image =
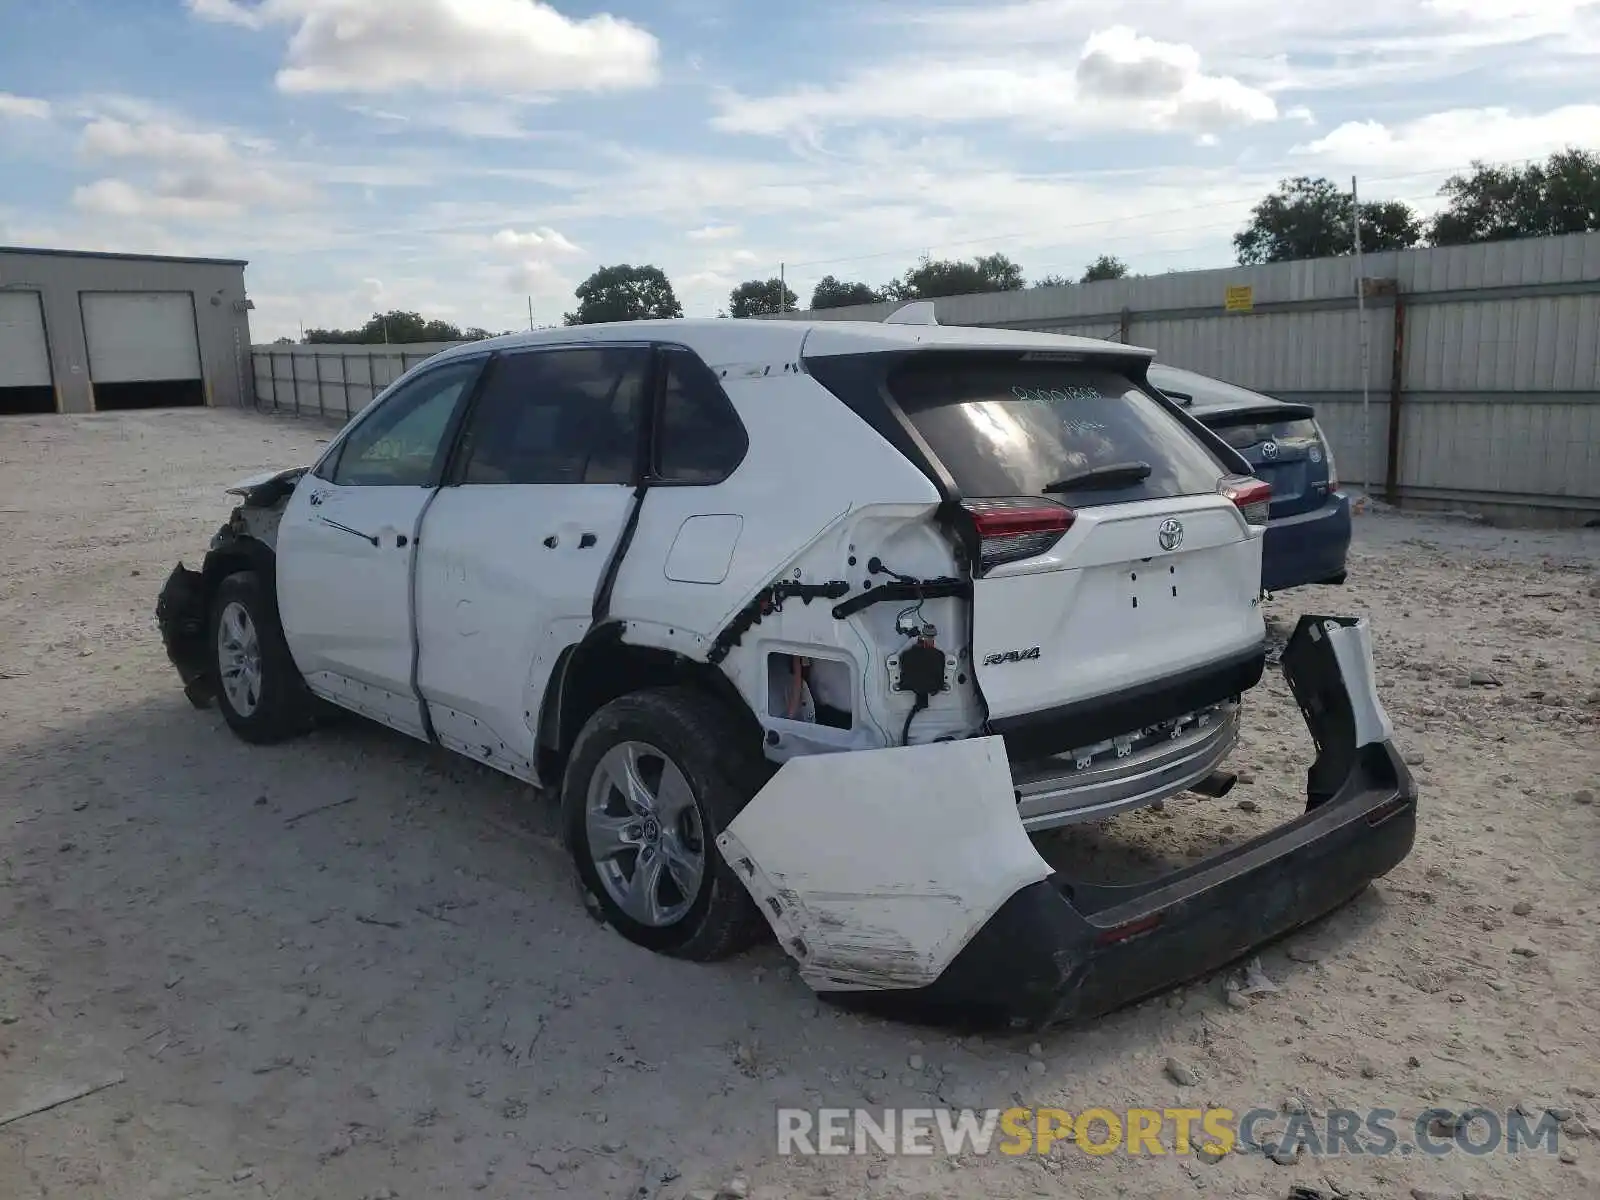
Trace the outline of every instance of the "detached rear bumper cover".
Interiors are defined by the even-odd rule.
[[[1339,906],[1410,853],[1415,831],[1416,788],[1392,742],[1392,729],[1375,692],[1369,631],[1364,623],[1348,618],[1304,617],[1283,655],[1283,668],[1316,742],[1318,756],[1307,772],[1307,812],[1266,835],[1166,876],[1131,886],[1082,886],[1053,872],[1033,848],[1018,816],[1003,744],[996,738],[791,759],[718,840],[811,988],[907,1015],[1000,1021],[1035,1026],[1104,1012],[1210,970]]]

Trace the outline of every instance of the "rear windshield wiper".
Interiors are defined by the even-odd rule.
[[[1113,487],[1140,482],[1149,477],[1154,469],[1148,462],[1134,461],[1100,466],[1047,484],[1041,489],[1044,494],[1064,492],[1080,488]]]

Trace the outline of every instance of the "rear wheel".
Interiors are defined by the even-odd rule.
[[[721,857],[714,842],[763,782],[764,760],[748,747],[749,734],[722,704],[692,689],[671,688],[635,693],[607,704],[585,725],[571,756],[563,784],[563,817],[568,845],[581,878],[610,922],[629,940],[658,952],[689,959],[712,960],[736,953],[760,937],[765,926],[747,891]]]
[[[219,709],[232,730],[246,741],[265,744],[282,740],[311,728],[313,709],[310,696],[288,650],[279,622],[275,603],[253,570],[228,575],[220,584],[211,603],[209,638]]]

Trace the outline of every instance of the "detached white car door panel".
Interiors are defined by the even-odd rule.
[[[422,516],[436,491],[460,408],[484,362],[475,358],[424,371],[375,405],[343,438],[316,472],[302,478],[278,528],[277,593],[284,630],[294,659],[312,691],[418,737],[427,736],[413,682],[414,648],[411,594],[413,562]]]
[[[546,682],[561,651],[588,632],[596,590],[617,546],[634,500],[633,482],[641,452],[641,423],[652,367],[649,347],[616,345],[539,349],[502,354],[494,359],[468,421],[450,478],[428,510],[422,529],[416,584],[418,687],[440,743],[518,777],[533,779],[539,709]]]

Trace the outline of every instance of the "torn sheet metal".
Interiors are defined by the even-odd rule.
[[[240,496],[247,506],[269,507],[293,491],[299,480],[310,468],[305,465],[293,468],[264,472],[246,478],[225,489],[225,494]]]
[[[914,746],[795,758],[786,763],[718,839],[719,848],[747,886],[808,984],[819,991],[912,988],[930,985],[1009,897],[1052,873],[1022,828],[1002,738],[989,737]]]
[[[791,759],[731,824],[718,843],[811,987],[886,1015],[995,1021],[1032,1028],[1102,1013],[1243,959],[1261,945],[1332,911],[1404,859],[1414,845],[1417,790],[1395,746],[1375,686],[1369,629],[1354,617],[1303,616],[1283,653],[1283,668],[1318,749],[1307,775],[1305,812],[1271,831],[1155,878],[1125,884],[1085,883],[1051,873],[1022,828],[1003,742],[995,737]],[[1258,973],[1248,983],[1259,990],[1273,985]]]

